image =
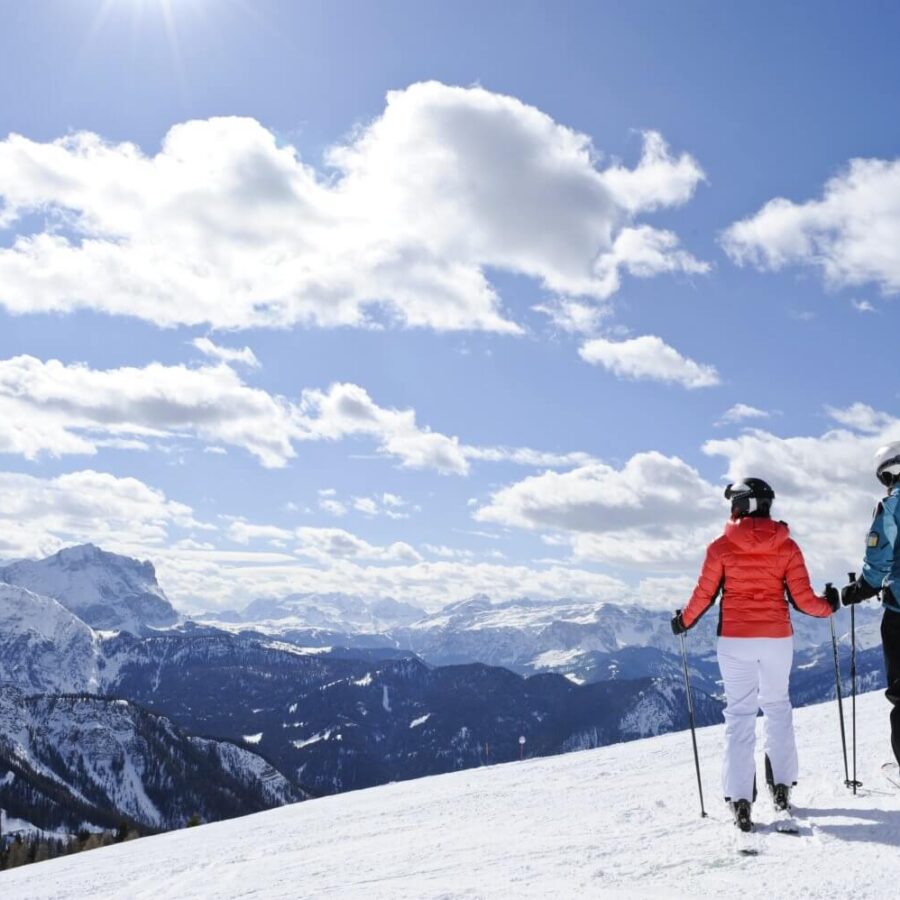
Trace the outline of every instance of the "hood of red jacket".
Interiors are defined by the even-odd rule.
[[[729,521],[725,527],[725,536],[728,541],[749,552],[760,552],[772,550],[785,542],[790,536],[789,528],[785,523],[767,518],[744,517],[740,519]]]

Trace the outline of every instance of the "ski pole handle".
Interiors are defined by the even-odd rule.
[[[850,583],[855,583],[857,579],[856,573],[854,572],[849,572],[848,574],[848,578]]]

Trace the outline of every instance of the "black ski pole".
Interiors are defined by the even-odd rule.
[[[834,622],[834,615],[829,617],[833,650],[836,685],[836,691],[839,715],[840,728],[845,776],[845,786],[849,787],[850,785],[844,715],[842,701],[842,690],[838,648],[836,633]],[[825,587],[829,588],[832,586],[829,582]]]
[[[855,617],[856,604],[851,604],[851,673],[852,695],[852,768],[853,774],[851,785],[854,796],[862,783],[857,778],[856,706],[857,681],[856,658]],[[856,573],[850,572],[848,576],[851,583],[856,582]]]
[[[688,667],[684,633],[681,633],[681,647],[687,700],[695,766],[697,779],[701,810],[701,817],[706,819],[707,815],[704,805],[702,785],[699,763],[699,758],[696,739],[694,709]]]

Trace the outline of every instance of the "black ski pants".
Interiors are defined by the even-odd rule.
[[[900,763],[900,613],[885,609],[881,626],[881,631],[887,680],[886,698],[894,705],[890,715],[892,749],[899,765]]]

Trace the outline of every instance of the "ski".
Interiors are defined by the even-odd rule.
[[[885,763],[881,769],[883,774],[888,783],[899,790],[900,790],[900,766],[896,763]]]
[[[759,843],[756,835],[752,832],[745,832],[735,827],[734,842],[734,848],[738,855],[751,857],[759,855]]]
[[[777,814],[773,822],[773,827],[776,832],[782,834],[799,836],[800,832],[800,828],[796,819],[788,812]]]

